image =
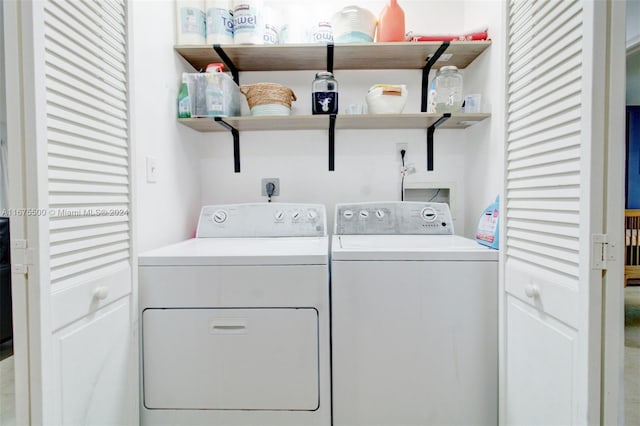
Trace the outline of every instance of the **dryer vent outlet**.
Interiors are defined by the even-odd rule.
[[[270,183],[274,185],[274,188],[272,196],[279,196],[280,190],[279,178],[263,178],[261,181],[261,195],[264,196],[268,196],[268,186]]]

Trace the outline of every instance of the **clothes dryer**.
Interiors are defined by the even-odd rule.
[[[265,204],[210,205],[202,208],[195,238],[145,253],[139,257],[142,391],[141,421],[146,425],[330,425],[330,383],[328,243],[325,208],[321,205]]]
[[[447,203],[386,202],[382,203],[342,204],[336,207],[331,263],[333,422],[335,426],[376,425],[495,425],[498,421],[498,310],[498,252],[483,246],[472,240],[455,235],[451,216]]]

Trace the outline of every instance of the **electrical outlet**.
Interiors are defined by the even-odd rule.
[[[274,196],[278,196],[280,192],[280,189],[279,178],[263,178],[261,181],[261,195],[263,196],[267,196],[267,185],[268,183],[272,183],[275,185],[275,189],[272,195]]]
[[[398,159],[401,160],[401,153],[400,155],[401,150],[405,150],[405,160],[406,158],[406,154],[408,151],[408,143],[396,143],[396,154]]]

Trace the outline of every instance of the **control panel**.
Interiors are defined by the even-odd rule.
[[[274,203],[248,203],[244,204],[214,205],[204,206],[201,210],[196,234],[196,238],[245,237],[309,237],[326,236],[326,213],[324,205],[314,204]]]
[[[375,202],[371,203],[343,204],[336,205],[335,220],[335,234],[340,235],[452,235],[454,231],[451,213],[448,204],[444,203],[412,202]]]

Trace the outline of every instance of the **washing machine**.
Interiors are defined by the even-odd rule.
[[[498,421],[498,262],[498,252],[455,234],[448,204],[439,203],[402,202],[360,203],[336,205],[334,234],[332,238],[331,261],[333,424],[337,426],[458,425],[496,425]]]
[[[195,238],[139,255],[139,294],[141,341],[141,423],[145,425],[330,425],[329,266],[325,208],[321,205],[260,203],[210,206],[202,207]]]

